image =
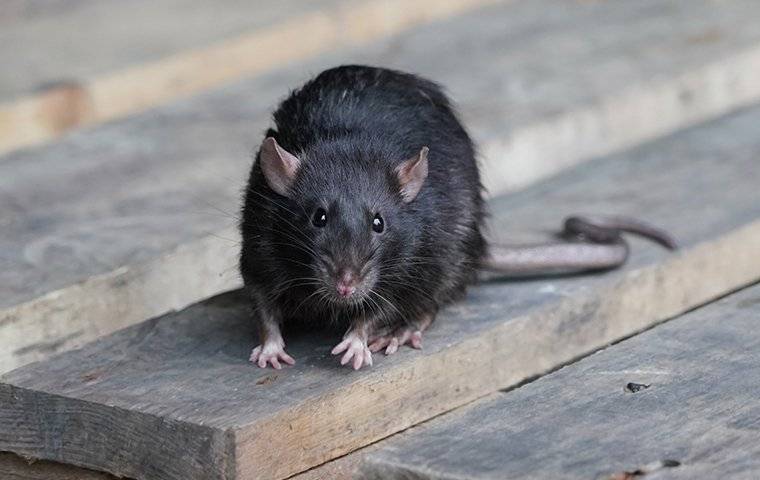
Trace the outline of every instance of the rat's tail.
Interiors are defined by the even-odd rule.
[[[671,250],[676,248],[676,242],[667,232],[636,219],[621,217],[600,217],[592,219],[576,216],[565,219],[564,229],[559,236],[565,241],[561,242],[535,245],[516,246],[491,245],[488,254],[480,265],[483,269],[503,275],[516,276],[537,276],[575,273],[613,269],[624,264],[629,254],[629,246],[621,233],[632,233],[651,240]]]

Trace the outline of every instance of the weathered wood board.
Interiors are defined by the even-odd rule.
[[[760,85],[755,79],[760,63],[751,49],[760,33],[753,20],[760,5],[752,1],[726,0],[716,12],[711,1],[625,2],[565,2],[543,0],[495,5],[386,40],[370,48],[328,56],[101,127],[70,135],[53,145],[7,155],[0,162],[0,341],[0,372],[82,344],[96,337],[240,285],[235,266],[237,234],[232,227],[251,154],[269,121],[269,112],[286,91],[325,66],[346,62],[366,62],[413,70],[441,81],[450,91],[481,148],[485,181],[496,194],[581,160],[717,113],[753,98]],[[445,58],[430,52],[447,51]],[[548,224],[555,226],[558,214]]]
[[[490,282],[473,289],[466,301],[445,310],[427,336],[424,352],[405,350],[390,358],[377,358],[374,368],[357,372],[342,369],[328,352],[340,334],[289,335],[289,350],[298,360],[296,367],[277,372],[255,369],[246,360],[254,340],[246,302],[240,292],[230,292],[175,313],[138,324],[45,362],[28,365],[3,376],[0,391],[0,449],[137,478],[283,478],[322,463],[500,389],[512,386],[760,278],[760,256],[756,255],[760,231],[760,204],[758,200],[760,136],[756,132],[760,111],[756,108],[613,157],[595,161],[520,193],[493,200],[494,225],[498,232],[526,232],[553,228],[564,215],[576,211],[645,215],[650,221],[668,228],[682,242],[683,250],[676,255],[637,241],[628,268],[602,275],[517,282]]]
[[[760,468],[760,286],[756,285],[613,346],[518,389],[497,394],[397,436],[383,448],[366,456],[359,479],[475,480],[498,479],[632,479],[637,469],[655,479],[756,479]],[[671,468],[657,465],[669,459]]]
[[[248,75],[259,73],[339,47],[354,46],[436,19],[442,18],[489,3],[494,0],[424,0],[411,3],[400,0],[326,0],[303,2],[293,0],[256,2],[233,0],[210,2],[172,0],[104,1],[81,0],[62,8],[63,2],[16,2],[0,7],[0,61],[5,67],[0,83],[0,142],[0,152],[44,142],[74,127],[93,124],[130,114]]]

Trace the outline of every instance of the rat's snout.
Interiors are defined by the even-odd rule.
[[[354,294],[361,280],[359,274],[355,271],[351,269],[344,269],[339,272],[336,281],[336,289],[339,296],[343,298],[349,298]]]
[[[377,275],[370,258],[361,249],[354,246],[357,242],[350,238],[342,238],[334,240],[331,245],[324,247],[317,263],[318,273],[331,300],[337,304],[348,305],[354,305],[363,301],[371,292],[375,284]]]

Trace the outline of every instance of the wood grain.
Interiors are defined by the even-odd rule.
[[[291,2],[290,14],[272,23],[231,38],[221,39],[212,44],[177,52],[162,58],[133,65],[119,65],[114,71],[68,81],[63,85],[51,85],[39,94],[27,95],[0,105],[0,153],[50,140],[72,128],[98,123],[131,114],[180,98],[188,96],[243,76],[257,74],[332,49],[365,43],[423,23],[442,18],[493,2],[489,0],[426,0],[409,3],[402,0],[368,0],[361,2],[347,2],[321,1],[316,8],[312,3]],[[248,2],[250,12],[240,12],[243,18],[271,8],[265,4]],[[136,25],[132,35],[139,37],[142,25]],[[172,22],[182,22],[182,14],[177,18],[167,18]],[[181,10],[192,9],[192,5],[182,5]],[[140,11],[140,6],[131,6],[133,10]],[[224,10],[224,4],[216,7]]]
[[[252,367],[245,359],[254,341],[246,300],[239,291],[222,295],[178,312],[130,327],[76,350],[4,375],[0,387],[0,449],[137,478],[286,478],[501,389],[517,384],[759,279],[760,263],[756,248],[760,234],[760,204],[757,200],[758,170],[754,168],[760,147],[756,129],[760,111],[753,109],[607,159],[595,161],[525,191],[492,201],[496,232],[521,232],[553,228],[565,214],[582,210],[641,215],[671,231],[684,247],[674,256],[653,245],[637,242],[627,268],[596,276],[482,284],[471,291],[466,301],[446,309],[428,334],[423,353],[406,349],[389,358],[377,356],[374,368],[357,372],[342,369],[328,352],[341,333],[287,332],[289,350],[298,360],[296,367],[277,372]],[[123,444],[140,446],[124,452]]]
[[[358,479],[476,480],[497,479],[596,479],[619,480],[643,476],[660,479],[720,478],[725,479],[755,478],[760,467],[760,446],[758,439],[760,424],[760,329],[760,286],[754,286],[604,350],[516,390],[492,396],[398,436],[367,456]],[[628,385],[633,383],[643,385],[634,394]]]
[[[235,269],[238,237],[233,226],[252,153],[269,123],[270,111],[287,91],[321,69],[345,62],[371,63],[414,71],[439,81],[449,90],[481,151],[483,178],[494,196],[588,159],[716,114],[750,101],[759,86],[760,55],[752,48],[760,38],[755,20],[760,4],[752,0],[727,0],[717,10],[711,0],[669,0],[665,9],[647,2],[608,1],[590,3],[537,0],[529,2],[498,3],[415,28],[360,48],[322,56],[134,116],[72,134],[54,144],[5,155],[0,162],[0,342],[11,347],[0,350],[0,372],[82,345],[97,337],[241,285]],[[705,32],[724,32],[694,43]],[[559,214],[546,223],[554,229]],[[584,212],[596,206],[578,205]]]

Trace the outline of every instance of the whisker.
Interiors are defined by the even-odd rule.
[[[322,290],[319,289],[314,292],[302,300],[293,312],[293,314],[297,313],[300,308],[311,298],[316,295]]]
[[[370,289],[370,294],[374,294],[384,301],[394,310],[401,316],[403,317],[404,316],[402,312],[391,302],[383,296],[373,289]]]

